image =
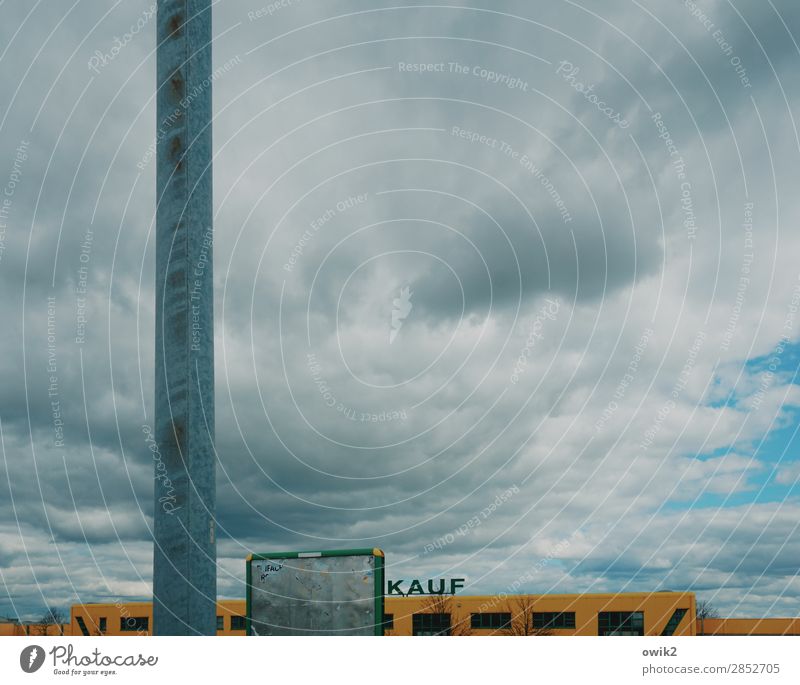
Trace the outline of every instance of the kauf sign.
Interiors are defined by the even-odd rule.
[[[387,580],[386,596],[396,596],[431,595],[437,595],[448,594],[453,595],[465,585],[465,578],[455,578],[447,579],[441,578],[439,579],[429,579],[425,581],[414,579],[407,581],[403,579],[394,581],[392,580]]]

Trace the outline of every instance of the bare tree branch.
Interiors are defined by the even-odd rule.
[[[425,613],[438,614],[445,614],[450,616],[450,627],[449,632],[441,634],[452,636],[464,636],[472,634],[471,623],[471,616],[468,614],[464,617],[456,615],[452,595],[438,594],[433,594],[428,596],[427,600],[423,606]]]
[[[504,629],[504,633],[508,635],[520,636],[539,635],[550,635],[552,631],[545,629],[539,629],[534,627],[533,622],[533,615],[534,601],[532,597],[524,595],[518,595],[508,602],[509,613],[511,613],[511,623]]]
[[[63,630],[62,626],[66,621],[64,613],[56,607],[48,607],[37,623],[35,629],[39,635],[47,635],[49,630],[49,626],[55,625],[58,626],[59,633],[63,635]]]

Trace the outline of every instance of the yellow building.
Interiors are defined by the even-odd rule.
[[[71,607],[70,634],[74,636],[89,635],[133,636],[140,635],[151,635],[153,616],[152,602],[119,602],[99,604],[78,604]],[[245,635],[245,600],[217,600],[217,635]]]
[[[726,635],[731,636],[740,635],[800,635],[800,618],[767,618],[761,619],[739,618],[707,618],[702,620],[697,620],[697,635]]]
[[[565,595],[464,596],[456,595],[390,596],[385,597],[385,631],[387,635],[623,635],[695,635],[695,595],[688,592],[641,593]],[[152,603],[83,604],[72,606],[70,630],[72,635],[150,635],[152,627]],[[219,600],[217,609],[218,635],[245,635],[245,600]]]
[[[385,630],[387,635],[623,635],[695,635],[695,594],[690,592],[657,592],[653,593],[515,595],[482,596],[432,595],[397,597],[387,596],[385,600]]]
[[[52,624],[46,625],[33,622],[21,622],[16,619],[0,618],[0,636],[45,636],[70,635],[70,624]]]
[[[660,635],[688,636],[701,635],[800,635],[800,618],[740,619],[696,619],[695,594],[690,592],[656,592],[645,593],[482,596],[440,595],[385,596],[385,635]],[[80,604],[72,606],[70,625],[50,626],[47,634],[84,635],[150,635],[152,628],[152,604],[148,602]],[[219,600],[217,609],[218,635],[245,635],[245,600]],[[0,620],[0,635],[41,635],[41,627]]]

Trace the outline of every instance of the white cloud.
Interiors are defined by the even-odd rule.
[[[648,1],[635,10],[536,7],[534,23],[464,8],[389,10],[355,1],[335,11],[302,2],[264,22],[246,20],[246,8],[221,2],[215,9],[217,64],[241,55],[241,63],[215,83],[217,426],[221,593],[241,597],[241,561],[248,550],[360,543],[385,546],[394,573],[464,574],[475,591],[502,590],[525,576],[525,589],[555,591],[693,588],[733,615],[796,613],[797,502],[743,504],[775,459],[757,446],[786,427],[798,402],[793,345],[778,355],[774,376],[762,375],[783,334],[799,341],[797,225],[796,50],[781,24],[768,12],[746,15],[770,58],[722,2],[709,8],[746,65],[752,88],[744,88],[725,55],[683,7]],[[48,39],[51,19],[26,22],[0,66],[3,90],[14,93],[23,63],[33,67],[4,110],[3,159],[23,137],[31,137],[31,151],[3,240],[0,416],[4,441],[4,497],[0,506],[0,567],[7,594],[0,603],[30,612],[44,602],[148,593],[152,462],[140,429],[152,423],[154,165],[136,169],[153,136],[153,42],[143,33],[98,75],[86,69],[87,59],[135,21],[142,7],[126,3],[91,31],[99,10],[80,7]],[[47,371],[47,296],[57,297],[57,373],[67,446],[55,448]],[[93,216],[86,344],[75,345],[75,281],[83,242]],[[566,58],[605,101],[632,122],[621,131],[554,72]],[[512,484],[520,491],[470,533],[432,554],[424,546],[463,525]],[[389,344],[393,297],[408,285],[414,306],[393,344]],[[399,61],[468,64],[467,73],[400,74]],[[522,79],[529,88],[512,90],[472,73],[475,65]],[[686,165],[682,180],[650,111],[658,111]],[[0,11],[0,31],[10,38],[24,17],[6,3]],[[559,298],[558,313],[530,331],[545,299]],[[451,134],[454,125],[508,145],[472,143]],[[792,462],[779,466],[774,483],[791,486],[799,474]],[[753,202],[752,242],[742,229],[745,202]],[[508,1],[502,9],[532,18],[530,3]],[[283,268],[305,231],[311,232],[290,272]],[[697,234],[690,239],[682,197],[691,202]],[[346,10],[364,14],[303,27]],[[336,203],[364,194],[369,198],[338,211]],[[510,381],[521,354],[528,360],[517,382]],[[536,163],[539,174],[519,162],[523,153]],[[570,211],[565,223],[554,193]],[[784,17],[796,29],[796,10]]]

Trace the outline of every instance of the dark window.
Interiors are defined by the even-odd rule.
[[[503,629],[509,627],[511,620],[511,613],[471,613],[471,629]]]
[[[230,621],[231,625],[231,630],[246,630],[246,624],[244,616],[239,616],[235,615],[231,617]]]
[[[107,632],[107,618],[105,617],[100,617],[98,627],[100,632],[103,633]]]
[[[148,631],[149,627],[149,621],[148,617],[124,617],[120,619],[120,632],[141,632]]]
[[[82,616],[77,616],[76,621],[81,631],[82,635],[87,636],[91,635]],[[26,627],[26,634],[30,635],[28,625]]]
[[[383,623],[384,630],[393,630],[394,626],[393,625],[393,614],[384,614],[384,625]]]
[[[533,612],[533,628],[545,630],[562,629],[575,629],[575,612]]]
[[[602,636],[606,635],[625,636],[640,636],[644,635],[644,625],[643,612],[600,612],[598,615],[598,634]]]
[[[429,636],[434,635],[439,636],[450,635],[451,622],[449,613],[419,613],[412,616],[412,635],[417,636]]]
[[[688,610],[684,608],[680,608],[675,610],[673,614],[665,626],[661,634],[663,636],[672,636]]]
[[[224,629],[224,616],[218,616],[220,615],[216,616],[216,630],[219,631],[223,631]]]

